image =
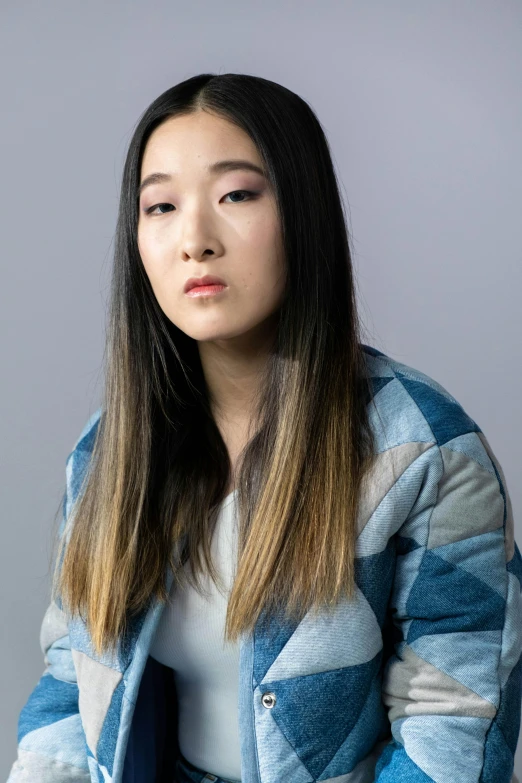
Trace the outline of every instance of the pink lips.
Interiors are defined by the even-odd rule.
[[[222,285],[213,285],[211,286],[197,286],[193,287],[188,291],[186,295],[190,297],[207,297],[212,296],[225,290],[226,286]]]
[[[191,289],[198,287],[199,288],[215,286],[219,286],[222,288],[227,286],[224,280],[216,276],[210,275],[206,275],[199,278],[193,277],[188,280],[185,285],[184,290],[185,293],[189,293]]]

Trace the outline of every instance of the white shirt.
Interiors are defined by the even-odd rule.
[[[237,544],[236,489],[224,499],[217,512],[218,516],[211,544],[212,560],[226,587],[226,596],[222,595],[208,574],[200,580],[208,597],[204,597],[188,584],[177,590],[173,584],[170,599],[164,609],[151,645],[150,655],[174,670],[178,701],[179,726],[178,735],[180,749],[185,758],[197,767],[220,777],[237,781],[241,779],[238,709],[239,644],[224,641],[224,626],[229,592],[234,578],[237,558]]]

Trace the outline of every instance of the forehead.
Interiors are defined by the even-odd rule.
[[[185,172],[193,174],[197,171],[208,176],[212,176],[205,170],[208,165],[222,158],[245,158],[262,166],[261,158],[253,141],[243,129],[223,118],[206,111],[199,110],[198,112],[168,119],[155,129],[148,140],[144,151],[141,168],[142,178],[152,171],[160,170],[169,172],[174,176]]]

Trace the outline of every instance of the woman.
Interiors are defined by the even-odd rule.
[[[65,497],[51,604],[43,621],[40,641],[47,668],[19,716],[18,753],[8,783],[203,781],[258,783],[445,781],[510,782],[520,721],[522,646],[521,556],[513,537],[513,514],[504,474],[483,432],[451,394],[433,379],[361,342],[350,253],[343,208],[325,134],[307,103],[280,85],[254,76],[202,74],[182,82],[157,98],[138,122],[125,163],[118,222],[103,404],[85,425],[67,461]]]

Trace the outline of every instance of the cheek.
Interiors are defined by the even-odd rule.
[[[158,252],[159,248],[157,242],[145,235],[138,235],[137,239],[138,249],[145,270],[152,283],[156,279],[160,279],[162,274],[161,263],[162,254]]]
[[[146,237],[144,234],[142,226],[140,221],[138,221],[138,224],[136,237],[138,248],[140,255],[144,252],[146,252]]]
[[[140,255],[143,267],[148,278],[152,286],[154,287],[156,283],[157,271],[155,275],[155,266],[152,262],[147,252],[142,248],[140,251]]]
[[[156,227],[145,224],[141,228],[138,223],[137,237],[137,241],[139,252],[145,262],[148,259],[159,258],[164,251],[166,242],[166,238]]]
[[[140,232],[138,232],[137,239],[138,250],[143,264],[146,270],[148,270],[150,253],[146,239]]]
[[[257,263],[249,269],[249,273],[246,277],[246,287],[256,296],[251,300],[259,307],[264,310],[267,306],[271,308],[277,304],[280,300],[285,288],[286,278],[286,271],[280,257],[273,247],[268,247],[264,253],[256,257]]]
[[[278,225],[270,215],[270,218],[260,222],[252,230],[249,237],[249,247],[251,248],[252,258],[258,259],[263,258],[265,262],[258,267],[262,270],[269,271],[273,275],[275,269],[282,265],[283,252],[281,232]]]

